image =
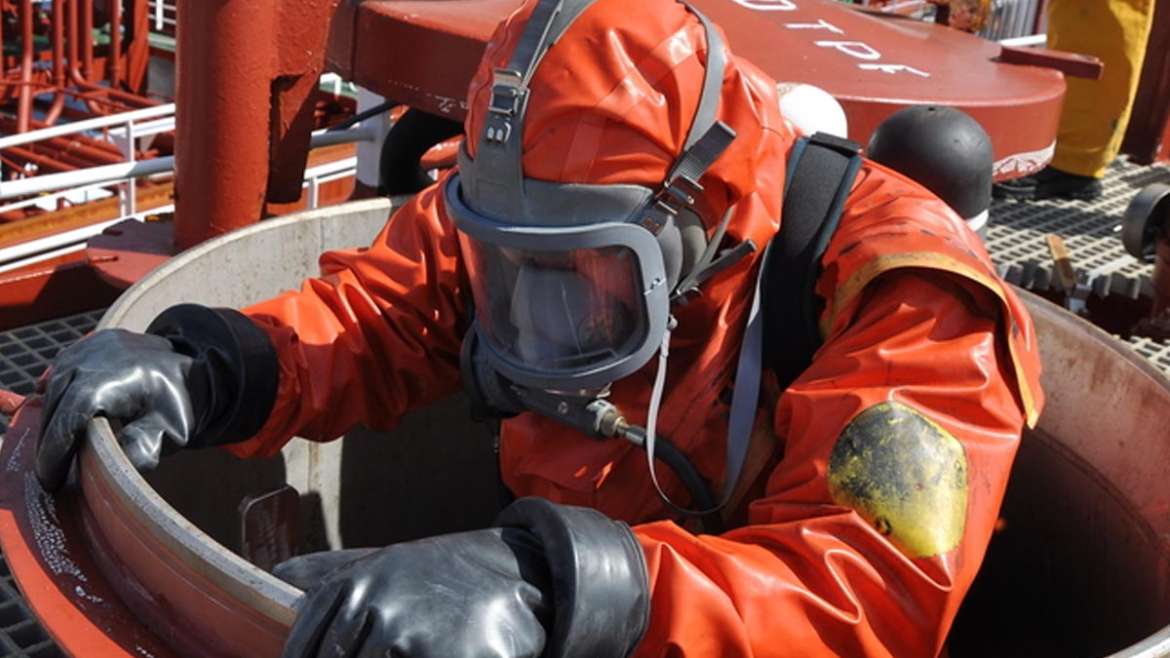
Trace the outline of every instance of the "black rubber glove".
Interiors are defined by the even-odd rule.
[[[542,499],[521,499],[505,510],[498,521],[503,527],[424,539],[384,548],[339,568],[305,596],[282,658],[358,658],[390,656],[396,658],[567,658],[622,657],[632,652],[645,631],[649,614],[649,595],[643,551],[628,527],[593,510],[555,505]]]
[[[234,310],[185,305],[169,308],[152,323],[145,335],[117,329],[100,331],[61,351],[40,383],[45,397],[35,471],[44,488],[57,491],[64,483],[92,418],[102,416],[114,421],[120,443],[132,463],[141,471],[156,467],[162,455],[181,448],[220,445],[246,439],[259,430],[271,410],[275,397],[278,369],[275,352],[266,334],[246,317]]]

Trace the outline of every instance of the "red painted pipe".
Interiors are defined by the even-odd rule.
[[[79,159],[62,158],[60,159],[44,155],[22,147],[10,147],[6,151],[23,162],[30,162],[36,164],[38,168],[38,173],[44,173],[48,172],[57,173],[72,171],[85,167],[86,163]]]
[[[53,0],[52,13],[53,45],[53,78],[56,91],[53,102],[44,120],[45,125],[54,125],[59,118],[64,107],[66,96],[65,90],[66,84],[65,61],[65,0]]]
[[[80,7],[84,21],[79,30],[78,4],[82,0],[70,0],[68,21],[70,64],[68,68],[69,78],[72,84],[85,92],[74,94],[85,100],[88,109],[95,114],[107,114],[150,106],[156,103],[147,99],[116,89],[99,85],[90,81],[89,76],[93,75],[92,23],[93,0],[84,0]],[[103,99],[99,101],[92,98],[95,93],[118,100],[116,102]],[[105,105],[110,111],[102,110],[99,105]],[[84,47],[83,54],[79,56],[79,51]]]
[[[18,109],[18,133],[28,132],[32,108],[32,77],[34,38],[33,27],[33,14],[34,10],[32,0],[23,0],[21,8],[22,52],[21,85]]]
[[[109,69],[110,86],[116,88],[120,86],[122,75],[122,36],[121,32],[122,22],[122,0],[109,0],[110,13],[109,20],[111,37],[109,58],[110,62]]]
[[[94,66],[93,22],[94,6],[94,0],[83,0],[82,9],[82,28],[81,32],[83,49],[83,68],[84,76],[87,81],[93,76]]]
[[[274,36],[281,30],[275,24],[273,3],[253,0],[179,0],[178,7],[177,107],[182,108],[176,118],[176,246],[182,250],[206,239],[258,221],[262,212],[268,178],[270,95],[278,56]]]

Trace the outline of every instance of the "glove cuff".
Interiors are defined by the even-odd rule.
[[[543,655],[552,658],[574,658],[580,656],[628,656],[641,640],[649,623],[650,596],[645,559],[641,546],[627,525],[613,520],[592,509],[558,505],[543,498],[521,498],[503,510],[497,520],[497,525],[524,529],[532,533],[542,544],[552,578],[555,620]]]
[[[194,304],[180,304],[165,310],[151,323],[145,332],[167,338],[177,352],[195,359],[189,374],[193,405],[199,418],[188,447],[205,447],[241,442],[255,435],[267,420],[274,405],[278,386],[279,362],[275,349],[267,334],[245,315],[233,309],[207,307]]]

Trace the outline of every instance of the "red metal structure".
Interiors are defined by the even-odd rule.
[[[97,0],[53,0],[46,11],[45,4],[31,0],[5,0],[0,7],[0,45],[4,46],[0,80],[0,102],[15,106],[14,119],[0,123],[0,130],[9,134],[52,125],[62,118],[80,118],[144,107],[159,102],[146,96],[147,70],[150,56],[148,0],[101,1]],[[14,149],[6,153],[5,162],[10,166],[30,162],[54,171],[63,171],[82,165],[108,162],[120,154],[82,143],[70,153],[65,147],[44,153],[21,152]],[[39,120],[34,117],[34,101],[47,94],[52,97]],[[69,98],[84,105],[84,110],[66,105]],[[104,26],[97,31],[105,37],[100,44],[95,36],[95,26]],[[16,35],[4,31],[9,25],[20,27]]]
[[[309,81],[326,68],[383,96],[426,112],[462,119],[466,87],[495,24],[520,4],[518,0],[393,0],[279,0],[270,4],[230,0],[184,0],[180,5],[180,105],[188,110],[178,127],[179,161],[176,243],[179,248],[259,219],[265,199],[282,201],[293,195],[304,162],[309,126],[305,120]],[[858,11],[830,0],[701,0],[696,4],[726,30],[733,50],[750,59],[779,80],[811,83],[825,88],[844,104],[855,139],[864,141],[882,119],[905,106],[922,102],[958,106],[977,117],[995,138],[999,177],[1024,175],[1042,167],[1051,156],[1064,88],[1060,74],[1052,69],[1007,64],[1025,60],[995,43],[940,26]],[[1097,65],[1033,53],[1026,62],[1095,74]]]

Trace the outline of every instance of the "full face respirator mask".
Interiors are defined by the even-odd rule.
[[[475,158],[461,148],[458,172],[449,178],[444,189],[445,206],[456,227],[473,299],[474,321],[464,343],[462,366],[465,387],[477,405],[501,417],[535,410],[597,438],[621,437],[646,446],[653,461],[655,423],[663,386],[672,319],[671,304],[694,290],[707,277],[754,249],[750,242],[715,257],[730,211],[710,241],[693,204],[703,175],[736,138],[732,129],[716,119],[727,56],[721,38],[709,21],[689,5],[706,30],[707,58],[702,91],[683,149],[659,187],[615,184],[598,185],[550,182],[525,177],[522,165],[522,142],[531,80],[545,54],[593,0],[541,0],[533,11],[507,67],[496,69],[482,134],[467,137],[478,140]],[[606,397],[610,384],[642,369],[658,353],[661,357],[647,428],[631,427]]]

